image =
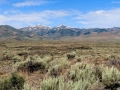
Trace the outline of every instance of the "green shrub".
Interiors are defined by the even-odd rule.
[[[68,73],[68,78],[69,78],[74,81],[77,81],[81,79],[84,81],[84,80],[88,80],[90,83],[94,83],[98,78],[95,76],[96,72],[96,71],[93,66],[85,63],[77,63],[74,65],[72,65],[70,71]]]
[[[29,85],[25,83],[24,86],[23,90],[33,90],[31,89],[30,89]]]
[[[45,67],[41,62],[37,61],[22,61],[24,62],[17,63],[16,67],[14,67],[18,70],[16,71],[28,72],[32,73],[33,72],[41,69],[45,69]]]
[[[68,63],[67,58],[63,57],[64,58],[60,58],[57,60],[53,60],[55,61],[51,63],[50,68],[48,71],[48,74],[52,76],[56,76],[55,77],[60,75],[60,73],[64,73],[65,69],[69,66],[69,61]]]
[[[106,66],[106,67],[103,68],[102,73],[102,82],[104,85],[113,87],[115,84],[116,83],[120,80],[120,73],[117,68],[113,67],[110,68]]]
[[[70,80],[66,82],[64,78],[62,77],[59,77],[55,78],[49,78],[42,81],[40,86],[40,90],[86,90],[93,84],[91,83],[87,80],[84,80],[84,81],[81,79],[75,82],[74,82]]]
[[[10,78],[4,79],[6,80],[1,80],[0,83],[0,90],[22,90],[24,85],[25,80],[24,79],[24,78],[19,75],[15,73],[13,73]]]
[[[40,90],[64,90],[64,78],[63,77],[60,77],[56,78],[50,78],[43,80],[43,81],[42,83],[41,81]]]
[[[22,58],[19,56],[17,55],[12,58],[14,62],[14,63],[22,61]]]
[[[32,87],[30,87],[27,83],[25,83],[23,89],[21,90],[37,90],[35,89]]]
[[[93,85],[92,84],[88,82],[90,81],[84,80],[85,81],[79,80],[78,80],[78,81],[73,83],[72,88],[72,90],[87,90],[89,86]]]
[[[48,63],[50,59],[51,61],[51,57],[49,56],[44,57],[46,58],[41,58],[37,55],[33,56],[34,57],[29,56],[26,60],[26,61],[19,62],[15,64],[15,68],[18,70],[16,71],[29,72],[31,73],[38,70],[46,70],[48,67]]]
[[[49,75],[52,76],[56,77],[60,75],[61,71],[61,69],[59,65],[55,65],[49,69],[48,72]]]
[[[66,55],[68,59],[72,59],[75,58],[76,54],[76,52],[72,51],[74,52],[69,53]]]
[[[11,50],[10,51],[6,51],[3,53],[2,60],[12,60],[14,56],[14,55]]]
[[[70,71],[68,73],[68,78],[73,81],[73,89],[71,90],[87,90],[87,88],[88,88],[97,81],[98,81],[98,77],[96,77],[96,70],[95,70],[93,65],[91,65],[84,63],[77,63],[74,65],[72,65]]]

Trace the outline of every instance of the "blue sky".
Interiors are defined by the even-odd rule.
[[[34,26],[39,24],[48,26],[52,27],[57,26],[62,24],[74,27],[85,28],[96,28],[98,27],[103,28],[117,26],[115,27],[120,27],[120,0],[0,0],[0,25],[10,25],[17,28],[29,26]]]

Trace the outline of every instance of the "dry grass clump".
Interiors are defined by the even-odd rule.
[[[107,62],[105,64],[110,67],[114,66],[115,67],[119,69],[120,71],[120,59],[111,59],[107,60]]]

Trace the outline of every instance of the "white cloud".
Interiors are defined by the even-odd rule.
[[[47,10],[39,12],[27,13],[23,13],[15,11],[11,14],[10,12],[5,12],[5,14],[0,14],[0,24],[6,24],[16,27],[22,27],[31,25],[42,24],[51,26],[52,25],[61,24],[59,23],[64,24],[72,24],[70,25],[80,27],[87,28],[104,27],[109,27],[116,26],[120,27],[120,8],[116,9],[106,10],[103,10],[93,11],[85,13],[81,13],[80,11],[74,10],[67,10],[69,11],[61,10]]]
[[[2,15],[0,15],[0,24],[2,24],[6,22],[7,20],[6,16]]]
[[[107,27],[116,26],[120,26],[120,8],[116,9],[108,10],[101,10],[85,13],[87,14],[78,14],[80,15],[76,17],[76,20],[78,20],[78,23],[83,25],[85,27]]]
[[[30,1],[21,2],[13,4],[14,7],[19,7],[32,6],[36,6],[43,5],[51,3],[55,3],[57,1],[47,1],[41,0],[37,1],[39,0],[34,1],[30,0],[32,1],[28,0]]]
[[[53,20],[56,19],[57,19],[68,16],[70,15],[68,11],[64,11],[60,10],[56,11],[49,10],[45,10],[45,11],[33,13],[29,13],[25,14],[21,13],[8,15],[9,14],[0,15],[0,24],[7,24],[11,25],[15,27],[21,27],[29,25],[35,25],[37,23],[38,25],[38,23],[47,25],[55,21]]]

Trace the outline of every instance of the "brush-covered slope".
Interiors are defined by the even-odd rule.
[[[17,40],[30,39],[34,37],[35,39],[35,36],[30,35],[28,32],[19,30],[20,29],[17,29],[8,25],[0,25],[0,40],[2,40],[11,39],[12,41],[12,39]]]

